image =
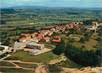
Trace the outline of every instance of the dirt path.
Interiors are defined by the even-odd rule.
[[[34,70],[34,68],[29,68],[19,67],[20,68],[16,67],[4,66],[0,66],[0,68],[16,68],[20,69],[19,68],[26,70]]]
[[[17,60],[3,60],[4,62],[8,62],[14,65],[14,67],[6,66],[0,66],[0,68],[20,68],[26,70],[33,70],[34,72],[34,68],[28,68],[20,66],[17,64],[13,62],[15,62],[23,64],[34,64],[38,65],[40,63],[28,62],[24,62]]]
[[[20,66],[12,62],[9,62],[14,65],[15,65],[16,68],[22,68]]]
[[[32,62],[28,62],[17,60],[3,60],[6,62],[10,62],[11,63],[15,62],[28,64],[39,64],[41,63]]]
[[[50,61],[49,64],[53,64],[60,63],[62,61],[63,61],[67,60],[65,56],[61,55],[63,56],[61,56],[58,58]]]

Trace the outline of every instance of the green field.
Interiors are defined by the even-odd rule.
[[[10,60],[8,59],[15,60],[27,61],[34,62],[49,62],[50,60],[58,58],[59,57],[51,52],[44,53],[36,56],[32,55],[28,52],[20,51],[17,52],[12,54],[13,55],[6,59]]]
[[[12,63],[1,61],[0,62],[0,66],[4,66],[15,67]]]
[[[22,68],[0,68],[0,72],[7,73],[34,73],[34,71],[21,69]]]

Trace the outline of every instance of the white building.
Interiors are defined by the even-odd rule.
[[[44,48],[44,44],[40,44],[33,42],[31,42],[27,44],[26,47],[33,49],[39,49],[40,50]]]
[[[28,51],[34,55],[39,55],[37,54],[43,53],[41,52],[45,49],[44,44],[40,44],[33,42],[29,42],[31,43],[26,44],[26,49],[25,47],[24,51]]]
[[[14,44],[14,48],[15,52],[17,50],[25,49],[24,48],[26,45],[26,43],[20,42],[15,42]]]

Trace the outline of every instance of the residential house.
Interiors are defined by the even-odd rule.
[[[21,42],[26,42],[27,41],[26,37],[20,37],[19,40]]]
[[[44,37],[44,35],[40,33],[39,33],[35,36],[39,39],[43,39]]]
[[[50,37],[44,37],[44,39],[47,43],[48,42],[50,41]]]
[[[52,42],[56,42],[57,43],[61,42],[61,37],[59,36],[53,36],[52,38]]]

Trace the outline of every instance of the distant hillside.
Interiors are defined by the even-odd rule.
[[[0,22],[7,24],[17,24],[15,25],[22,24],[27,24],[32,23],[37,24],[39,23],[44,24],[61,23],[65,23],[71,21],[77,21],[92,20],[102,20],[102,9],[98,8],[94,9],[96,8],[75,8],[59,7],[48,7],[32,6],[15,6],[17,7],[2,8],[1,11],[1,17]]]

